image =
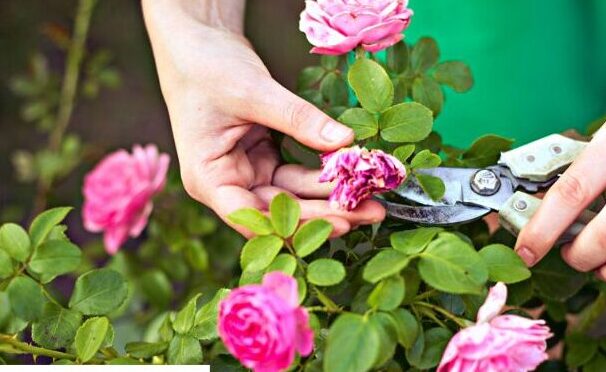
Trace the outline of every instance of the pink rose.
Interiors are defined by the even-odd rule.
[[[84,196],[83,219],[85,229],[91,232],[104,232],[104,243],[106,251],[110,254],[115,254],[128,237],[137,237],[147,225],[148,218],[153,208],[152,197],[164,188],[170,157],[166,154],[159,154],[157,147],[153,145],[148,145],[144,148],[135,144],[132,155],[124,150],[119,150],[106,156],[92,171],[85,176],[83,191]]]
[[[546,340],[552,336],[549,329],[543,320],[534,320],[514,315],[499,315],[504,307],[507,296],[507,287],[502,283],[497,283],[489,292],[487,299],[478,312],[476,324],[462,330],[451,339],[446,349],[437,372],[531,371],[548,358],[546,351]]]
[[[348,52],[360,45],[367,51],[374,52],[387,48],[402,40],[403,36],[402,31],[408,27],[413,11],[407,8],[408,0],[307,0],[305,10],[301,13],[300,22],[300,30],[305,33],[309,41],[314,47],[311,51],[312,53],[332,55],[340,55]]]
[[[344,148],[337,151],[321,155],[323,167],[319,181],[324,182],[336,181],[335,187],[328,200],[346,210],[353,210],[360,202],[369,198],[374,194],[396,189],[406,178],[406,170],[403,164],[396,158],[379,150],[369,150],[356,146],[349,148]]]
[[[252,369],[256,372],[268,372],[284,370],[292,364],[296,351],[303,356],[309,355],[313,348],[313,333],[309,327],[309,320],[307,311],[302,307],[298,306],[298,293],[296,281],[291,277],[279,272],[273,272],[265,275],[262,285],[248,285],[235,289],[220,303],[218,328],[220,336],[228,350],[246,367]]]

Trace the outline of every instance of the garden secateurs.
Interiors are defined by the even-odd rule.
[[[414,178],[393,191],[405,200],[406,204],[389,201],[383,201],[390,217],[424,225],[445,226],[468,222],[478,219],[493,211],[498,211],[500,224],[515,236],[520,232],[540,206],[541,200],[529,194],[546,189],[556,181],[559,175],[584,149],[588,143],[571,139],[558,134],[553,134],[515,149],[502,153],[497,165],[481,169],[440,167],[422,170],[418,172],[441,178],[446,186],[445,195],[439,200],[435,201],[428,197]],[[596,214],[587,210],[579,216],[577,220],[560,239],[560,243],[572,240]]]

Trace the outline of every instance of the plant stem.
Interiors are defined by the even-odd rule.
[[[456,316],[445,309],[441,307],[425,302],[419,301],[414,303],[414,304],[419,306],[428,308],[434,311],[439,313],[448,319],[454,322],[458,325],[463,328],[467,326],[466,322],[462,319]]]
[[[63,359],[76,360],[77,358],[75,355],[53,350],[35,346],[18,340],[12,336],[3,334],[0,334],[0,346],[2,344],[11,346],[15,350],[5,349],[1,351],[18,354],[20,353],[24,354],[28,354],[40,356],[45,356],[56,359]]]
[[[366,52],[363,47],[360,46],[355,49],[355,55],[356,59],[362,59],[366,58]]]

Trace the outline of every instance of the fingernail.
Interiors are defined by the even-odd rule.
[[[535,263],[536,259],[535,255],[529,248],[525,247],[520,247],[516,252],[522,259],[526,264],[527,266],[531,266]]]
[[[321,131],[320,135],[325,141],[332,142],[340,142],[346,139],[351,136],[352,130],[340,124],[333,122],[329,122],[324,125]]]

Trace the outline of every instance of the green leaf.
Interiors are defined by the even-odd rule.
[[[427,227],[425,228],[419,228],[412,230],[399,231],[390,235],[390,241],[393,248],[407,255],[413,255],[422,252],[435,237],[439,233],[443,231],[443,229],[439,227]]]
[[[46,297],[44,295],[40,285],[30,278],[25,276],[18,276],[11,281],[8,286],[7,289],[9,300],[13,313],[17,316],[28,321],[35,321],[42,315],[44,306],[47,301]]]
[[[220,289],[211,300],[200,308],[196,315],[194,328],[190,332],[191,335],[200,340],[210,341],[214,339],[218,338],[217,329],[217,324],[219,308],[219,303],[230,293],[230,289]]]
[[[495,135],[486,135],[474,141],[470,148],[462,154],[462,159],[466,167],[472,167],[481,168],[496,164],[500,156],[501,152],[506,151],[510,149],[514,141],[510,139]]]
[[[405,72],[408,67],[409,59],[409,54],[408,47],[405,42],[402,41],[387,49],[386,62],[388,68],[391,72],[400,73]]]
[[[298,78],[297,85],[297,91],[300,92],[307,89],[311,88],[317,84],[321,81],[325,74],[325,69],[321,67],[317,66],[309,67],[303,69]]]
[[[108,365],[143,365],[147,364],[138,360],[126,357],[117,357],[119,358],[112,359],[105,363]]]
[[[387,313],[378,312],[371,315],[369,321],[370,325],[374,328],[379,338],[379,353],[374,364],[375,367],[380,367],[393,358],[397,344],[397,333],[395,321],[391,315]]]
[[[270,219],[258,210],[253,208],[246,208],[235,211],[227,216],[228,220],[233,223],[244,227],[258,235],[267,235],[273,233],[273,228]]]
[[[330,328],[327,338],[323,364],[324,370],[334,372],[363,372],[369,370],[374,364],[379,354],[379,345],[380,341],[379,336],[376,330],[367,319],[360,315],[351,313],[346,313],[339,316]]]
[[[411,162],[411,166],[416,169],[431,168],[438,167],[441,163],[441,158],[437,155],[428,150],[423,150],[417,153]]]
[[[422,140],[430,134],[433,124],[433,118],[431,110],[418,103],[412,102],[398,104],[390,108],[382,114],[379,120],[380,134],[384,140],[397,143],[406,142],[417,142]]]
[[[457,61],[449,61],[438,64],[434,73],[434,76],[437,81],[442,84],[446,84],[456,91],[462,93],[470,90],[474,83],[472,74],[469,68],[465,63]]]
[[[598,351],[598,342],[586,335],[578,333],[572,333],[566,337],[566,352],[565,359],[568,366],[573,368],[582,366],[591,360]]]
[[[285,238],[290,237],[295,231],[298,224],[301,211],[299,204],[285,193],[279,193],[272,201],[270,205],[271,221],[276,232],[281,236]]]
[[[391,249],[386,249],[381,251],[370,260],[366,265],[363,272],[363,279],[369,282],[374,283],[398,273],[407,266],[410,260],[410,257],[398,251]]]
[[[13,273],[14,269],[13,262],[10,256],[4,250],[0,249],[0,279],[4,279],[10,277]]]
[[[601,372],[606,371],[606,357],[604,354],[600,353],[596,353],[592,359],[586,364],[583,367],[583,372]]]
[[[28,258],[31,251],[31,246],[30,239],[26,231],[19,225],[12,223],[5,223],[0,228],[0,248],[7,252],[9,256],[20,262],[24,262]]]
[[[394,275],[379,282],[370,294],[368,298],[368,304],[372,307],[380,310],[389,311],[397,308],[403,301],[405,293],[404,279],[398,275]]]
[[[558,249],[552,249],[540,262],[531,269],[532,274],[531,279],[534,287],[539,294],[551,300],[558,301],[564,301],[576,294],[587,282],[587,275],[576,271],[564,262]]]
[[[488,277],[488,271],[486,265],[478,253],[467,243],[452,234],[442,233],[439,238],[430,243],[428,247],[421,255],[418,265],[419,272],[421,276],[428,284],[437,289],[448,293],[465,294],[481,294]]]
[[[69,307],[79,311],[86,315],[102,315],[107,314],[116,309],[125,301],[128,293],[128,284],[120,273],[111,269],[105,268],[90,271],[82,275],[76,280],[75,287],[69,302]]]
[[[40,275],[41,282],[46,283],[50,282],[57,276],[68,273],[75,270],[79,267],[81,260],[81,251],[76,245],[64,240],[47,240],[34,251],[28,266],[32,271]]]
[[[415,174],[419,184],[425,193],[433,200],[440,200],[444,195],[446,190],[445,185],[441,178],[435,176],[418,173]]]
[[[438,115],[442,110],[444,102],[444,95],[440,86],[436,80],[429,76],[423,75],[418,77],[413,81],[412,90],[412,96],[413,100],[429,108],[433,113],[434,117]]]
[[[299,257],[306,257],[314,252],[326,242],[333,230],[333,226],[328,221],[321,219],[316,219],[307,222],[300,227],[293,237],[293,245],[296,252]]]
[[[369,59],[363,58],[359,58],[350,68],[348,74],[348,80],[363,108],[372,113],[379,113],[387,109],[392,104],[394,96],[394,88],[389,77],[383,68],[377,63]]]
[[[152,343],[146,342],[132,342],[126,344],[125,349],[126,353],[131,356],[135,358],[144,358],[142,359],[150,358],[154,356],[163,354],[168,347],[168,342],[156,342]]]
[[[437,366],[448,343],[453,334],[449,330],[442,328],[433,328],[424,332],[420,332],[416,341],[412,348],[407,350],[406,355],[408,362],[415,367],[423,370],[432,368]]]
[[[46,348],[54,349],[58,349],[66,347],[71,344],[82,321],[82,315],[80,312],[63,308],[55,303],[49,302],[44,306],[43,314],[40,317],[32,326],[32,338],[37,344]]]
[[[35,248],[44,241],[53,228],[61,222],[73,208],[69,207],[59,207],[57,208],[50,209],[38,215],[33,221],[29,228],[29,232],[33,248]]]
[[[185,334],[191,330],[194,324],[197,308],[197,301],[201,294],[196,294],[186,305],[186,306],[177,313],[173,322],[173,328],[177,333],[181,334]]]
[[[407,144],[409,145],[405,145],[397,147],[393,152],[393,156],[395,156],[400,162],[405,163],[412,154],[414,153],[415,149],[415,145],[413,144]]]
[[[307,279],[310,283],[322,286],[331,286],[340,283],[345,278],[346,272],[342,263],[332,259],[321,258],[314,261],[309,264],[307,274]]]
[[[240,263],[243,270],[248,271],[259,271],[264,269],[273,261],[280,251],[283,245],[283,240],[277,236],[271,235],[266,236],[258,236],[248,241],[243,247],[240,259]]]
[[[84,363],[93,358],[102,345],[104,341],[110,325],[109,320],[105,317],[95,317],[87,320],[79,327],[75,336],[75,343],[74,341],[77,356],[80,361]]]
[[[152,305],[153,305],[160,309],[167,307],[172,298],[173,290],[171,282],[165,273],[158,269],[145,272],[140,278],[139,284],[143,293]]]
[[[297,262],[295,257],[287,253],[282,253],[277,256],[267,268],[266,271],[268,273],[276,271],[279,271],[291,276],[295,273],[297,266]]]
[[[414,71],[419,72],[423,72],[434,66],[438,62],[440,54],[437,43],[434,39],[428,37],[424,37],[419,39],[412,49],[411,58],[411,63]]]
[[[501,244],[493,244],[483,248],[478,252],[488,267],[489,275],[489,280],[496,282],[503,282],[508,284],[520,282],[530,277],[531,273],[519,256],[510,248]]]
[[[325,99],[326,99],[332,107],[336,106],[347,105],[349,98],[349,94],[348,87],[346,83],[340,76],[333,72],[329,72],[323,79],[320,85],[320,91]]]
[[[412,313],[406,309],[400,308],[391,312],[396,324],[396,329],[397,333],[398,341],[403,347],[407,349],[412,347],[416,340],[419,333],[420,327],[419,323]]]
[[[189,365],[200,364],[203,359],[203,354],[201,346],[198,340],[192,336],[180,335],[176,335],[171,341],[168,348],[167,355],[168,363],[174,365]]]
[[[320,60],[322,67],[323,67],[327,70],[334,70],[338,67],[339,61],[339,57],[337,56],[326,55],[322,55]]]
[[[209,259],[208,254],[202,241],[197,239],[191,239],[187,241],[184,247],[184,252],[187,259],[191,266],[196,269],[203,271],[208,269],[208,265]]]
[[[356,140],[363,140],[374,136],[378,133],[379,125],[377,119],[374,115],[362,108],[350,108],[344,112],[338,119],[341,122],[354,130]]]

